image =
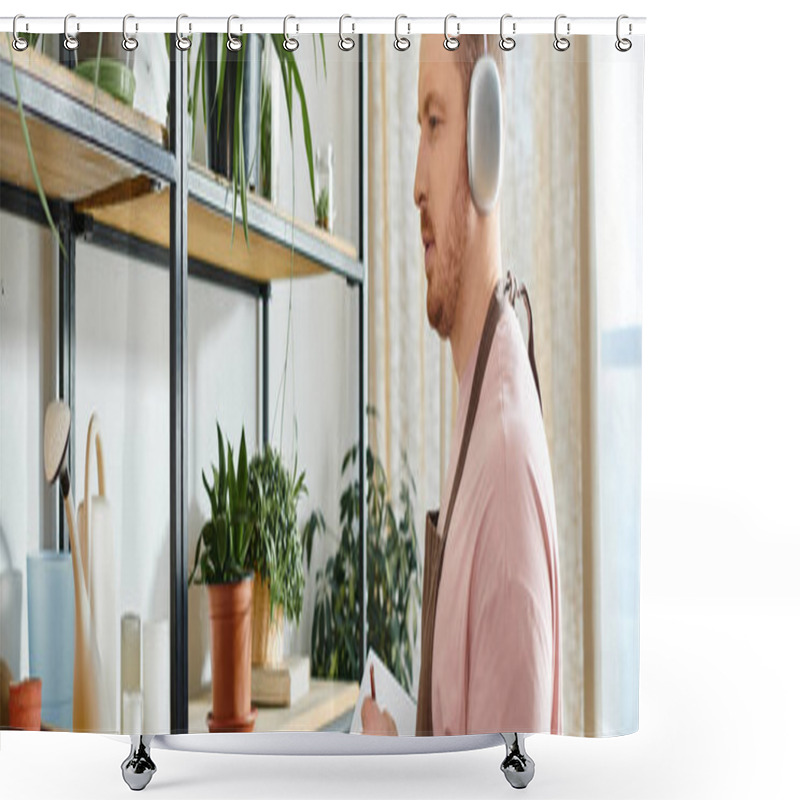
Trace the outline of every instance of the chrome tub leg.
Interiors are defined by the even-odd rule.
[[[500,768],[511,786],[518,789],[524,789],[534,777],[535,765],[532,759],[525,751],[523,735],[516,733],[502,733],[506,748],[506,757],[503,761]]]
[[[156,766],[150,756],[150,745],[153,735],[131,735],[131,750],[129,755],[123,762],[121,766],[123,778],[129,787],[135,791],[140,791],[147,786],[156,770]]]

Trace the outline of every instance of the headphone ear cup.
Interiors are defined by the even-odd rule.
[[[503,121],[502,92],[498,68],[493,58],[487,54],[481,57],[475,64],[471,77],[467,115],[467,153],[470,190],[475,208],[483,215],[490,213],[498,197],[502,174],[503,146]]]

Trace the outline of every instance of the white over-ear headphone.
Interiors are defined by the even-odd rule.
[[[467,152],[469,183],[474,205],[480,214],[489,214],[497,201],[502,177],[503,145],[503,107],[500,77],[496,62],[488,53],[488,48],[475,63],[471,77],[467,113]]]

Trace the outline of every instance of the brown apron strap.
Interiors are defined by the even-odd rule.
[[[453,485],[451,490],[442,538],[446,541],[455,501],[463,471],[468,447],[470,440],[478,405],[481,389],[495,330],[502,312],[503,294],[499,281],[490,301],[479,346],[461,445]]]
[[[534,351],[534,341],[532,315],[529,297],[526,286],[522,282],[518,282],[515,276],[508,270],[505,285],[505,291],[509,293],[509,299],[513,308],[517,297],[522,296],[526,311],[528,326],[528,341],[527,345],[528,355],[540,404],[540,410],[543,410],[541,396],[538,372],[535,360]]]

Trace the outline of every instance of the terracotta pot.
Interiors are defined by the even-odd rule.
[[[20,682],[11,682],[9,686],[9,727],[25,730],[34,731],[41,731],[41,696],[42,684],[40,678],[30,678]]]
[[[231,731],[236,732],[252,732],[258,710],[251,704],[251,655],[252,637],[251,622],[253,579],[250,577],[241,581],[225,584],[207,584],[211,627],[212,683],[212,709],[207,718],[208,727],[211,732]]]
[[[253,640],[252,663],[258,666],[275,666],[283,662],[284,640],[283,634],[284,628],[283,605],[276,605],[273,611],[272,621],[269,617],[270,597],[270,582],[269,578],[262,580],[257,572],[254,588],[253,616],[252,620]]]

